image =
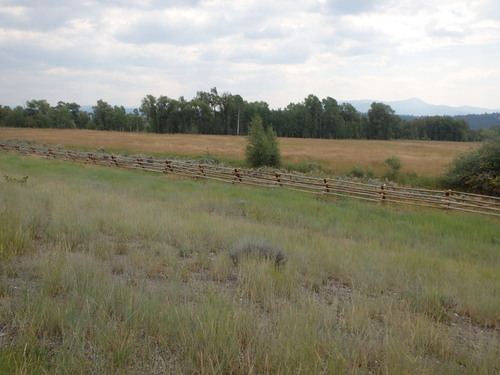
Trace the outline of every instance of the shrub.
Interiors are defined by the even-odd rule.
[[[306,174],[307,173],[328,173],[328,171],[323,168],[323,166],[317,163],[303,161],[305,162],[293,163],[286,163],[284,166],[285,170],[292,171]]]
[[[27,176],[22,177],[24,178],[17,178],[6,175],[4,175],[5,180],[8,182],[14,183],[18,183],[22,185],[26,184],[29,177]]]
[[[402,164],[399,158],[392,156],[388,158],[383,162],[387,165],[394,171],[398,171],[401,169],[402,165]]]
[[[249,128],[248,142],[246,150],[246,159],[250,166],[255,167],[266,166],[279,167],[281,163],[281,158],[278,145],[276,133],[274,131],[270,126],[265,130],[260,116],[256,116],[252,121]]]
[[[364,178],[365,176],[364,170],[362,168],[356,166],[352,167],[348,174],[353,177],[360,178]]]
[[[232,249],[229,254],[234,264],[238,264],[241,258],[246,258],[253,257],[261,259],[265,259],[273,261],[276,267],[279,268],[283,267],[287,261],[285,253],[281,250],[271,245],[263,239],[254,237],[245,238]]]
[[[445,183],[451,188],[470,191],[485,194],[500,196],[500,137],[492,137],[484,142],[479,148],[470,152],[459,155],[452,163],[445,176]]]
[[[390,180],[396,180],[399,176],[399,172],[402,166],[402,164],[399,158],[392,156],[388,158],[383,162],[391,169],[383,176],[386,178]]]

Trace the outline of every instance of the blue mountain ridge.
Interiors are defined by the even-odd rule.
[[[459,116],[471,114],[480,114],[500,112],[500,109],[490,109],[477,107],[467,106],[454,107],[450,106],[429,104],[418,98],[411,98],[406,100],[394,101],[358,100],[344,101],[354,106],[359,112],[366,113],[373,102],[380,102],[389,105],[394,110],[397,115],[410,116]]]

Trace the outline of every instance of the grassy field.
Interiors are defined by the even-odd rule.
[[[424,141],[326,140],[322,139],[279,138],[279,145],[285,163],[316,163],[326,168],[344,172],[356,167],[372,170],[376,173],[383,173],[387,168],[383,161],[392,156],[399,158],[403,164],[402,172],[431,176],[441,175],[449,164],[456,156],[477,146],[475,143]],[[245,137],[207,135],[165,134],[110,132],[82,130],[36,129],[14,128],[0,128],[0,139],[21,138],[54,144],[81,146],[92,148],[103,148],[121,151],[146,152],[194,156],[206,155],[240,160],[244,160],[244,152],[247,141]]]
[[[0,152],[0,175],[11,177],[0,181],[0,374],[457,374],[495,374],[500,370],[500,239],[499,220],[472,215],[390,207],[310,196],[288,191],[267,190],[154,175],[142,172],[35,159]],[[276,265],[277,253],[287,260]]]

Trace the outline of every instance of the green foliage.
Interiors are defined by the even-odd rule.
[[[385,173],[384,177],[388,179],[393,181],[397,179],[399,175],[399,172],[402,166],[402,164],[399,158],[392,156],[388,158],[383,162],[391,169]]]
[[[469,128],[469,124],[463,119],[459,119],[448,116],[432,116],[430,117],[422,117],[413,119],[405,124],[402,137],[409,139],[433,140],[446,141],[473,141],[477,134]]]
[[[311,94],[299,103],[291,103],[282,109],[271,110],[266,102],[248,102],[239,95],[226,92],[220,94],[215,87],[208,92],[198,91],[193,99],[187,100],[181,96],[177,100],[164,95],[157,97],[148,94],[141,100],[140,107],[128,114],[123,106],[112,106],[102,100],[98,100],[91,113],[80,110],[80,104],[61,102],[52,108],[46,100],[33,100],[26,102],[26,108],[19,106],[13,109],[0,105],[0,126],[50,128],[79,128],[122,131],[148,131],[158,133],[216,134],[229,135],[247,135],[252,120],[258,115],[263,119],[263,123],[272,125],[278,137],[287,137],[342,139],[404,139],[470,141],[481,139],[483,129],[471,130],[468,122],[464,118],[444,116],[418,117],[407,116],[404,122],[389,105],[373,102],[367,114],[362,114],[349,103],[339,103],[331,97],[321,99]],[[494,119],[483,126],[498,126],[498,121]]]
[[[269,166],[272,167],[279,167],[281,163],[281,158],[276,134],[271,127],[264,128],[261,117],[257,115],[252,121],[249,129],[248,142],[246,150],[246,158],[249,165],[253,167]]]
[[[478,149],[458,156],[452,163],[445,176],[445,180],[450,188],[465,190],[485,194],[500,196],[500,138],[497,136],[493,136],[482,144]]]
[[[11,176],[5,175],[4,176],[5,180],[8,182],[13,183],[17,183],[22,185],[26,184],[29,177],[27,176],[22,177],[24,178],[16,178]]]
[[[350,169],[348,175],[357,178],[361,178],[363,179],[368,178],[368,179],[376,177],[375,172],[371,169],[364,169],[360,167],[356,166],[355,166]]]
[[[373,102],[369,111],[368,112],[368,120],[366,123],[366,127],[365,131],[367,139],[381,139],[388,140],[398,138],[400,138],[402,123],[401,118],[395,114],[395,111],[388,105],[381,103]]]
[[[286,170],[305,174],[320,175],[325,176],[329,171],[322,166],[322,165],[312,161],[308,162],[308,161],[295,162],[297,163],[289,162],[284,164],[283,166]]]
[[[396,172],[400,170],[402,166],[402,164],[399,158],[392,156],[388,158],[383,162],[387,165],[394,171]]]

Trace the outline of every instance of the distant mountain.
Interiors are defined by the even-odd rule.
[[[381,102],[388,105],[396,112],[397,115],[420,116],[463,116],[471,114],[479,114],[500,112],[500,108],[495,110],[468,106],[454,107],[442,105],[435,105],[427,103],[417,98],[413,98],[405,100],[397,101]],[[369,110],[371,105],[375,100],[353,100],[349,101],[345,101],[351,104],[360,112],[365,113]]]

